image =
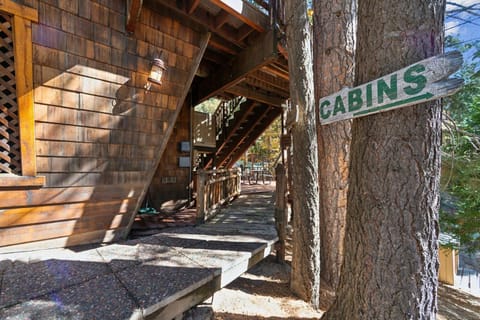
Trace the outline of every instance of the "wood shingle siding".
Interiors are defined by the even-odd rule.
[[[57,6],[46,0],[17,1],[38,10],[38,23],[32,23],[35,132],[36,160],[38,175],[46,177],[45,187],[35,189],[18,188],[0,189],[0,252],[31,248],[74,245],[95,242],[110,241],[126,236],[130,224],[157,167],[191,82],[208,39],[205,31],[183,23],[181,19],[175,19],[175,14],[161,7],[154,11],[144,6],[133,34],[126,33],[126,1],[112,0],[95,1],[83,0],[56,1]],[[162,86],[152,85],[150,92],[144,89],[153,59],[161,55],[168,67]]]

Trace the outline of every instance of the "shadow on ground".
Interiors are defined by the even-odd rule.
[[[437,319],[442,320],[476,320],[480,319],[480,299],[474,296],[455,289],[445,285],[440,285],[438,292],[438,302],[439,310]]]

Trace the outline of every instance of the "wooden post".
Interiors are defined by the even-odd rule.
[[[277,262],[285,262],[286,240],[286,227],[288,222],[287,218],[286,201],[285,197],[286,193],[286,180],[285,169],[283,165],[279,163],[276,167],[275,171],[276,177],[276,188],[275,215],[275,224],[277,231],[279,239],[277,250]]]
[[[125,29],[130,33],[134,33],[135,31],[136,25],[139,19],[143,4],[143,0],[130,0],[128,1],[127,2],[127,21]]]
[[[456,258],[458,257],[458,253],[454,249],[446,247],[440,245],[439,250],[439,267],[438,274],[440,282],[450,285],[454,285],[455,281],[455,276],[457,269]]]
[[[197,223],[201,223],[204,222],[205,218],[205,189],[206,177],[207,177],[206,173],[203,169],[199,169],[197,172]]]
[[[241,180],[243,172],[241,170],[237,169],[237,173],[236,178],[237,176],[236,185],[236,195],[240,195],[241,189]]]

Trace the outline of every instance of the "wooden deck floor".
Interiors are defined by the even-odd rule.
[[[50,250],[4,255],[0,258],[0,319],[51,319],[170,319],[211,296],[216,291],[228,284],[269,254],[277,240],[273,217],[273,198],[271,192],[243,194],[210,222],[201,226],[170,229],[155,235],[101,247]]]

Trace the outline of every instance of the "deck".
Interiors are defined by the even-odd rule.
[[[0,319],[47,319],[171,319],[211,296],[215,292],[228,284],[265,257],[269,255],[277,238],[273,217],[273,201],[272,192],[250,193],[242,195],[210,222],[194,227],[168,229],[155,235],[101,247],[84,247],[76,249],[55,249],[2,255],[0,262]]]

